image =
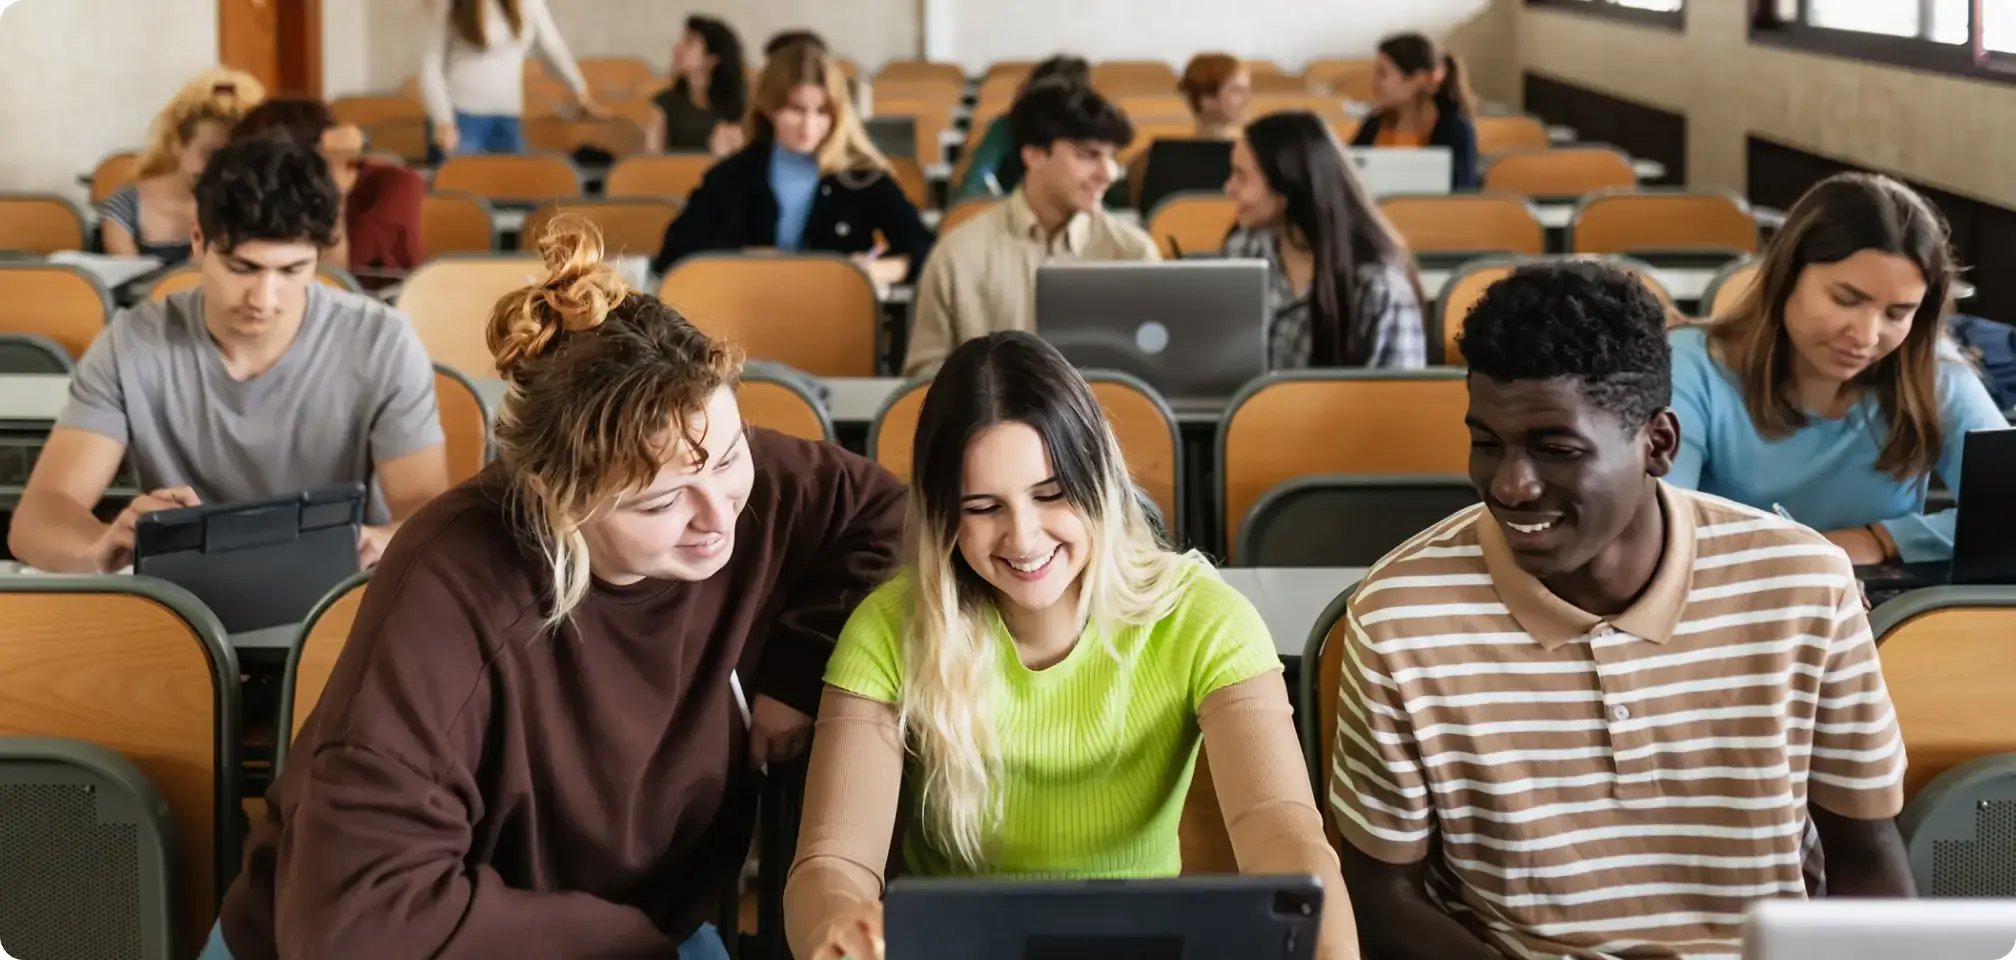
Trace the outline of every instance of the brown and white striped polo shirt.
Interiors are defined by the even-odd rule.
[[[1606,619],[1575,609],[1517,566],[1487,509],[1468,507],[1415,538],[1372,568],[1350,605],[1330,803],[1343,836],[1367,855],[1393,864],[1420,861],[1441,843],[1429,890],[1444,908],[1509,957],[1737,958],[1742,913],[1756,898],[1805,896],[1801,867],[1809,799],[1837,815],[1874,820],[1899,813],[1905,756],[1856,584],[1845,556],[1813,531],[1730,502],[1660,484],[1667,547],[1647,592],[1622,615]]]

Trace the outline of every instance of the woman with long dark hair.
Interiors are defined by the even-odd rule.
[[[1891,178],[1861,173],[1836,175],[1816,185],[1795,204],[1764,255],[1754,285],[1726,317],[1673,331],[1673,405],[1682,423],[1681,448],[1667,481],[1764,509],[1776,507],[1826,535],[1858,563],[1934,561],[1951,557],[1955,512],[1925,513],[1927,488],[1934,474],[1957,494],[1964,438],[1969,431],[2007,426],[1984,385],[1945,335],[1943,321],[1956,270],[1945,221],[1925,199]]]
[[[1449,148],[1452,155],[1452,187],[1456,189],[1476,188],[1480,180],[1476,132],[1472,119],[1477,108],[1460,59],[1420,33],[1406,33],[1387,38],[1378,47],[1373,66],[1373,110],[1354,135],[1353,146],[1417,147],[1434,146]]]
[[[1227,256],[1267,260],[1270,267],[1270,368],[1337,367],[1415,368],[1427,365],[1422,297],[1410,254],[1363,187],[1328,126],[1311,112],[1297,111],[1268,115],[1250,124],[1234,147],[1226,194],[1234,201],[1237,226],[1223,248]]]
[[[660,112],[650,131],[650,142],[656,151],[706,151],[723,156],[743,146],[741,126],[748,99],[743,49],[739,38],[724,21],[696,14],[687,19],[685,32],[674,47],[672,60],[676,81],[653,100]]]
[[[1120,447],[1087,383],[1055,349],[1031,333],[1011,330],[968,341],[952,352],[925,395],[915,436],[902,572],[861,604],[849,621],[828,667],[808,778],[800,844],[784,898],[791,950],[803,960],[882,960],[882,882],[899,808],[910,811],[900,847],[909,874],[1107,878],[1173,876],[1185,867],[1178,830],[1201,746],[1208,750],[1216,796],[1242,873],[1319,875],[1326,891],[1317,955],[1322,960],[1357,960],[1350,904],[1300,759],[1278,657],[1259,613],[1198,554],[1175,552],[1159,540],[1139,503]]]
[[[525,106],[524,66],[535,45],[560,74],[586,113],[600,117],[607,114],[593,99],[573,57],[558,30],[546,0],[427,0],[427,34],[423,47],[420,75],[422,95],[432,125],[434,144],[443,153],[523,153],[525,148],[522,120]]]

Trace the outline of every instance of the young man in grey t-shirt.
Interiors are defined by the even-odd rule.
[[[317,486],[353,482],[372,484],[371,515],[359,538],[359,563],[374,564],[398,522],[448,487],[448,469],[429,359],[405,318],[372,299],[328,288],[315,280],[319,250],[331,245],[341,214],[340,199],[323,160],[314,150],[274,137],[233,142],[214,154],[196,187],[198,228],[191,234],[202,277],[199,288],[123,312],[98,336],[72,376],[69,403],[41,452],[13,519],[8,543],[17,558],[38,569],[70,572],[111,571],[131,563],[135,520],[146,513],[207,502],[225,503],[284,496]],[[130,455],[144,491],[109,526],[92,515],[123,459]]]

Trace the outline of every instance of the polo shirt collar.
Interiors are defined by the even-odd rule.
[[[1660,480],[1657,485],[1665,532],[1664,549],[1650,585],[1632,606],[1616,617],[1604,618],[1579,609],[1553,593],[1541,581],[1518,566],[1495,519],[1487,511],[1479,520],[1479,544],[1493,587],[1515,621],[1544,648],[1551,651],[1571,640],[1588,635],[1604,622],[1631,635],[1662,644],[1671,638],[1686,604],[1696,555],[1696,526],[1694,512],[1686,499]]]
[[[1051,242],[1027,199],[1024,190],[1019,187],[1008,197],[1008,220],[1011,230],[1017,238],[1031,240],[1048,249],[1052,248]],[[1083,251],[1088,241],[1091,228],[1091,213],[1081,211],[1073,215],[1056,242],[1064,251],[1075,255]]]

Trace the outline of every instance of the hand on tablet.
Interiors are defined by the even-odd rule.
[[[357,541],[358,564],[360,569],[367,569],[377,565],[395,530],[388,526],[360,526]]]
[[[119,570],[131,564],[134,558],[135,528],[138,518],[146,514],[165,510],[202,505],[200,499],[190,486],[178,486],[158,489],[138,496],[114,519],[98,542],[94,551],[99,572],[107,573]]]
[[[837,918],[829,928],[825,940],[813,953],[811,960],[884,960],[885,951],[882,905],[878,900],[856,906]]]
[[[758,694],[752,706],[749,735],[752,766],[760,767],[769,763],[792,759],[802,754],[810,740],[812,717],[765,695]]]

